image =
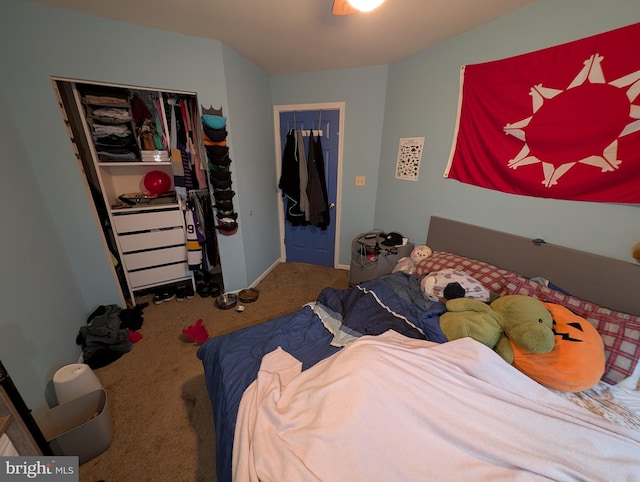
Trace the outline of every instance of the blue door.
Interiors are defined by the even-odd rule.
[[[296,128],[303,131],[305,151],[308,159],[309,134],[316,134],[320,132],[329,205],[330,221],[326,229],[311,225],[304,225],[294,226],[285,219],[285,240],[286,260],[292,262],[299,262],[333,267],[335,256],[336,208],[339,141],[338,136],[340,116],[340,110],[316,110],[312,111],[280,112],[281,152],[284,152],[287,134],[290,129]],[[283,210],[285,205],[283,201]]]

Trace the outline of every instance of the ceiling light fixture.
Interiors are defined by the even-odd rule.
[[[373,10],[382,4],[384,0],[347,0],[353,7],[362,12],[368,12]]]

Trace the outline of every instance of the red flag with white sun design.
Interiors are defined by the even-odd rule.
[[[640,23],[565,44],[502,60],[462,67],[458,118],[452,151],[444,176],[469,184],[508,193],[547,198],[618,203],[640,203],[640,57],[636,48],[640,43]]]

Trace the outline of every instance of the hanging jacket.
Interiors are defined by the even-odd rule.
[[[310,219],[309,214],[309,202],[307,194],[308,176],[308,168],[305,151],[303,135],[301,131],[297,129],[297,144],[298,164],[300,184],[300,209],[304,214],[304,219],[305,223],[308,223]]]
[[[293,226],[304,224],[304,213],[300,208],[300,173],[298,164],[296,131],[292,128],[287,135],[282,157],[282,166],[281,175],[278,187],[282,190],[282,195],[285,200],[285,217]]]
[[[327,226],[330,224],[330,202],[328,192],[326,177],[324,157],[322,144],[320,135],[319,134],[315,142],[316,156],[316,168],[318,172],[319,180],[323,194],[324,202],[326,206],[326,216],[325,223],[320,223],[320,227],[324,224]]]
[[[317,226],[324,230],[329,225],[330,219],[329,210],[324,172],[324,162],[321,143],[320,136],[315,141],[312,133],[309,137],[308,174],[307,195],[309,202],[309,221],[311,225]]]

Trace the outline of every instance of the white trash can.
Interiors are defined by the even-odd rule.
[[[92,391],[99,390],[103,388],[96,375],[87,364],[77,363],[64,366],[54,373],[53,380],[54,389],[58,403],[61,404],[72,400]]]

